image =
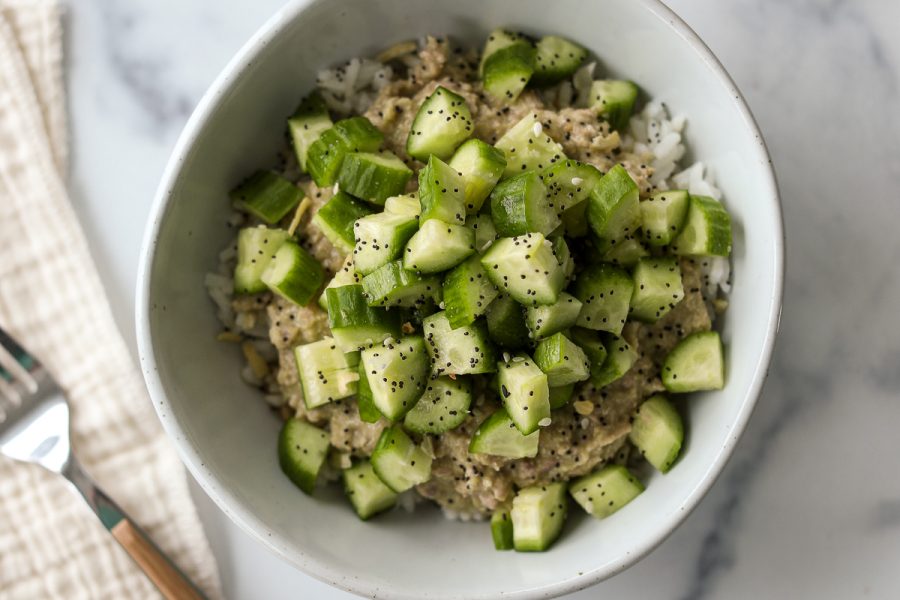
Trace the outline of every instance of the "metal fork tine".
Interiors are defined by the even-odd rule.
[[[0,327],[0,366],[9,373],[14,381],[18,381],[31,394],[35,393],[38,388],[37,382],[28,370],[38,363]]]

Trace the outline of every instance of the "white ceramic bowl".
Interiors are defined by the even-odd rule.
[[[546,598],[585,587],[628,567],[655,547],[680,523],[713,483],[746,425],[767,371],[780,311],[783,268],[782,224],[775,180],[762,138],[736,87],[708,49],[680,19],[656,0],[426,0],[298,0],[281,9],[249,42],[207,92],[179,140],[156,196],[141,258],[137,308],[138,338],[143,370],[159,417],[193,475],[227,515],[284,559],[323,581],[366,596],[397,598]],[[689,117],[686,140],[692,153],[712,167],[734,219],[734,285],[724,330],[729,373],[724,391],[697,395],[689,400],[688,435],[682,459],[668,475],[651,477],[646,492],[612,518],[595,522],[575,510],[559,543],[543,555],[494,552],[487,524],[444,521],[436,510],[395,512],[367,523],[359,522],[337,489],[321,489],[313,499],[303,495],[280,473],[274,453],[279,423],[255,392],[242,384],[238,373],[243,361],[235,347],[214,341],[219,327],[203,286],[203,274],[215,268],[217,253],[234,233],[225,226],[228,190],[251,170],[270,164],[283,140],[286,116],[312,87],[317,70],[355,56],[367,56],[395,42],[430,33],[445,33],[478,45],[488,30],[498,25],[565,35],[587,46],[601,58],[602,71],[632,78],[650,95]]]

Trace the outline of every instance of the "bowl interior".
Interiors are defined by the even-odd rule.
[[[138,313],[142,363],[160,416],[193,473],[225,511],[282,556],[321,579],[366,595],[415,598],[544,596],[585,586],[628,565],[657,544],[694,506],[723,465],[752,408],[768,363],[781,291],[781,224],[776,191],[765,149],[739,97],[716,63],[678,20],[661,5],[649,0],[555,1],[551,10],[545,0],[456,0],[452,2],[393,0],[321,0],[289,4],[243,51],[204,99],[178,146],[160,190],[143,254]],[[409,514],[393,513],[365,524],[358,521],[337,489],[318,491],[315,498],[304,497],[279,471],[274,450],[279,423],[260,398],[240,381],[241,355],[235,346],[214,341],[219,328],[203,285],[204,273],[215,269],[217,253],[236,233],[225,224],[229,209],[226,192],[251,170],[271,164],[284,139],[285,117],[312,86],[317,69],[357,56],[368,56],[390,44],[431,32],[446,34],[479,45],[489,29],[498,25],[566,35],[590,48],[601,59],[598,72],[629,77],[651,96],[665,101],[673,112],[688,115],[687,141],[693,155],[713,168],[735,222],[734,285],[724,336],[728,357],[728,384],[724,391],[697,395],[686,401],[688,441],[682,460],[667,476],[651,476],[646,492],[613,518],[597,522],[574,513],[560,542],[547,554],[495,553],[486,524],[448,522],[432,509]]]

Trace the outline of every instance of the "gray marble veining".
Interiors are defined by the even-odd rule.
[[[770,147],[779,176],[788,236],[788,277],[781,334],[772,371],[750,426],[723,476],[693,514],[659,549],[631,570],[571,598],[586,599],[604,596],[695,600],[715,598],[900,598],[900,444],[900,276],[900,236],[895,234],[900,217],[900,3],[892,0],[671,0],[671,4],[715,51],[745,93]],[[130,335],[135,269],[144,217],[168,152],[195,102],[218,71],[254,30],[282,3],[277,0],[223,0],[214,4],[193,0],[95,0],[70,5],[70,85],[74,146],[73,193],[123,330]],[[289,598],[301,593],[318,598],[348,597],[289,568],[242,534],[199,492],[196,497],[218,556],[231,598]]]

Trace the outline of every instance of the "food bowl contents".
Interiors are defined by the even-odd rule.
[[[231,193],[235,242],[221,253],[219,269],[205,280],[225,328],[219,339],[238,343],[247,361],[241,377],[260,390],[285,422],[273,456],[296,487],[309,495],[328,480],[341,479],[350,504],[362,520],[424,498],[438,504],[449,517],[489,520],[495,548],[542,552],[559,537],[571,502],[598,519],[608,518],[642,493],[650,469],[665,473],[676,467],[684,439],[682,394],[725,386],[723,348],[714,321],[727,307],[732,223],[701,163],[682,170],[684,117],[670,118],[665,105],[642,97],[635,82],[594,76],[595,64],[582,46],[559,36],[532,37],[499,29],[491,33],[480,53],[436,37],[391,46],[374,60],[358,59],[320,74],[318,84],[286,122],[291,145],[275,168],[252,174]]]

